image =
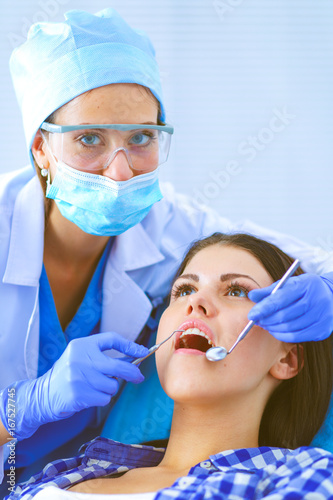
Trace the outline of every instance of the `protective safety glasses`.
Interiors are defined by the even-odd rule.
[[[171,136],[174,130],[172,126],[168,125],[122,124],[99,124],[64,126],[45,122],[41,125],[41,129],[48,132],[47,141],[55,157],[75,169],[82,171],[93,172],[102,171],[108,168],[110,164],[118,154],[125,154],[127,158],[130,168],[138,172],[143,173],[152,171],[167,160],[170,148]]]

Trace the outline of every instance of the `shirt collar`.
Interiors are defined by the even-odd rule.
[[[156,448],[152,446],[142,445],[137,444],[135,445],[126,444],[111,440],[107,438],[98,437],[93,440],[85,444],[80,448],[80,452],[84,452],[85,458],[87,459],[100,460],[112,462],[112,464],[121,466],[125,464],[130,467],[150,467],[158,465],[161,461],[164,455],[165,451],[163,448]]]
[[[265,447],[259,447],[255,448],[251,448],[231,450],[226,450],[215,455],[210,456],[205,464],[208,469],[208,463],[210,463],[218,469],[223,470],[230,467],[242,469],[262,469],[270,464],[276,464],[277,461],[282,459],[290,450],[281,448]]]
[[[89,459],[109,461],[116,465],[126,465],[138,467],[150,467],[158,465],[161,461],[165,452],[165,448],[156,448],[146,445],[133,445],[121,443],[104,437],[98,437],[93,440],[85,444],[80,448],[80,452],[84,452],[86,458]],[[277,461],[282,460],[286,454],[291,453],[288,449],[268,447],[258,447],[256,448],[236,449],[226,450],[211,456],[205,461],[198,464],[191,469],[190,474],[194,472],[198,467],[207,470],[214,468],[221,471],[232,468],[246,470],[255,470],[262,469],[271,464],[276,465]]]

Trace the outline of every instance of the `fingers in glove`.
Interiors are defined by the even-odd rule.
[[[148,353],[148,349],[145,347],[129,340],[114,332],[108,332],[104,333],[97,334],[91,337],[91,339],[95,338],[94,339],[97,345],[101,351],[110,349],[114,349],[122,353],[135,358],[140,357],[146,356]]]
[[[95,348],[89,355],[90,363],[87,367],[88,371],[93,370],[97,373],[101,373],[110,377],[117,377],[133,383],[139,383],[143,381],[144,377],[137,366],[132,364],[126,360],[116,359],[118,358],[112,358]],[[90,374],[86,376],[87,380],[94,376]]]
[[[75,412],[80,411],[84,409],[96,406],[104,406],[108,404],[113,396],[118,392],[119,385],[116,379],[108,379],[108,384],[104,383],[104,381],[99,380],[95,382],[95,384],[106,390],[95,389],[91,387],[87,387],[82,391],[82,385],[71,387],[71,398],[70,398],[72,402],[71,407]],[[103,377],[108,378],[100,374],[100,379]]]
[[[267,330],[268,330],[272,327],[281,327],[281,331],[296,331],[306,327],[315,322],[315,318],[313,318],[312,314],[309,310],[308,306],[301,299],[293,304],[281,309],[276,312],[264,317],[260,317],[256,322],[257,325]]]
[[[317,340],[316,337],[317,333],[317,329],[312,325],[307,328],[298,331],[290,332],[292,331],[286,332],[282,332],[279,330],[275,330],[274,326],[269,332],[278,340],[288,343],[298,343]]]
[[[104,393],[110,396],[112,396],[116,394],[119,388],[119,383],[117,379],[118,378],[108,376],[102,373],[96,373],[91,383],[92,388],[98,392]]]
[[[105,360],[102,367],[100,364],[101,372],[108,376],[115,377],[134,383],[140,383],[145,379],[141,372],[138,366],[132,364],[126,361],[118,360],[120,359],[109,358],[108,356],[104,355]]]
[[[267,287],[262,288],[254,289],[249,292],[248,297],[253,302],[257,303],[261,301],[266,297],[270,295],[277,283],[278,282],[276,282],[271,285]]]
[[[292,333],[304,331],[309,328],[313,328],[317,323],[308,318],[303,316],[295,320],[273,323],[270,322],[270,318],[264,319],[257,323],[256,324],[262,328],[268,331],[275,336],[276,333]]]
[[[280,289],[274,294],[268,296],[255,305],[250,311],[248,315],[248,318],[256,322],[266,317],[286,308],[287,307],[292,306],[298,301],[302,299],[306,292],[304,286],[294,282],[289,284],[289,281],[284,287]]]

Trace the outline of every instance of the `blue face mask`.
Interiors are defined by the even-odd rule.
[[[62,215],[82,229],[86,233],[102,236],[117,236],[142,221],[150,210],[153,204],[162,199],[162,194],[159,187],[158,178],[158,169],[148,173],[137,176],[125,181],[117,182],[107,177],[84,172],[73,169],[64,163],[57,161],[57,171],[52,183],[48,182],[46,194],[47,198],[54,199]]]

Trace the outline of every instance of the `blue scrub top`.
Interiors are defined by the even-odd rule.
[[[75,414],[70,418],[42,425],[33,436],[16,444],[16,468],[23,468],[16,479],[21,483],[43,468],[47,463],[56,459],[75,455],[82,444],[100,434],[118,441],[129,443],[140,443],[169,437],[173,407],[173,401],[165,394],[160,385],[155,366],[155,357],[151,356],[140,368],[145,377],[144,383],[139,385],[122,383],[117,395],[112,398],[110,405],[99,408],[90,408]],[[44,265],[40,279],[39,305],[40,309],[40,334],[38,376],[42,375],[51,368],[64,351],[70,340],[99,332],[102,306],[102,284],[106,260],[112,244],[111,239],[99,262],[80,307],[64,332],[61,327]],[[166,306],[166,301],[154,309],[152,315],[139,337],[138,342],[150,346],[155,343],[158,321]]]
[[[38,377],[48,371],[62,354],[70,340],[99,332],[102,307],[102,284],[105,264],[112,243],[111,239],[104,251],[95,271],[82,302],[74,317],[63,332],[57,313],[51,289],[44,266],[41,273],[39,295],[40,323],[40,331]],[[92,437],[96,435],[96,427],[100,422],[98,408],[90,408],[77,413],[69,418],[41,426],[33,436],[16,444],[16,468],[25,467],[24,477],[30,477],[31,471],[35,470],[36,462],[40,461],[41,469],[53,456],[52,451],[60,447],[62,455],[67,454],[66,443],[82,433],[90,425]],[[88,433],[78,439],[78,443],[74,447],[79,446],[86,437],[91,437]],[[69,444],[68,452],[72,452],[73,444]],[[35,466],[30,469],[31,463]],[[24,480],[22,475],[19,480]]]
[[[174,403],[172,399],[168,397],[162,388],[157,374],[154,355],[148,358],[140,365],[140,369],[145,378],[144,382],[140,384],[130,384],[122,383],[114,402],[112,410],[107,417],[101,435],[110,439],[128,444],[145,443],[152,441],[160,441],[168,438],[170,434],[172,416]],[[168,297],[161,304],[154,309],[137,342],[150,347],[156,343],[157,327],[161,316],[167,305]]]
[[[100,324],[102,305],[102,283],[105,263],[110,247],[108,243],[98,264],[87,290],[83,300],[75,315],[64,331],[62,330],[57,313],[51,289],[44,265],[43,266],[40,281],[39,299],[40,317],[40,333],[39,348],[38,371],[38,377],[42,375],[48,371],[62,354],[70,341],[76,338],[86,337],[91,334],[98,333]]]

